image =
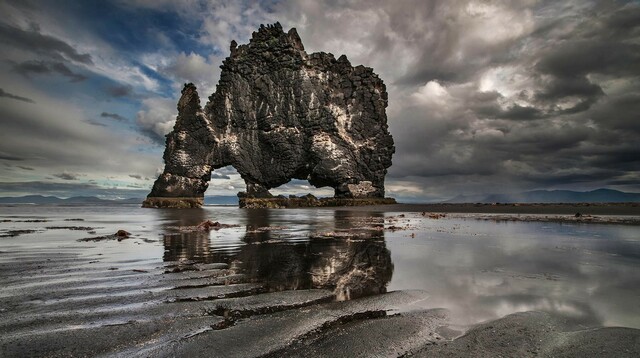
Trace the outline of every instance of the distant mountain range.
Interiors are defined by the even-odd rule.
[[[239,202],[237,195],[232,195],[234,196],[205,196],[204,200],[204,204],[207,205],[235,205],[237,206]]]
[[[608,189],[600,189],[584,192],[565,190],[539,190],[508,194],[460,195],[446,201],[444,203],[590,203],[613,202],[640,202],[640,193],[631,193]],[[113,200],[102,199],[91,196],[78,196],[63,199],[53,196],[30,195],[18,197],[0,197],[0,204],[42,204],[57,205],[128,204],[141,204],[144,198],[133,198]],[[238,205],[238,196],[205,196],[204,205]],[[410,202],[400,200],[400,202]]]
[[[144,199],[140,198],[114,199],[113,200],[103,199],[91,196],[79,196],[67,198],[59,198],[54,196],[32,195],[26,195],[28,196],[12,197],[0,197],[0,204],[24,204],[47,205],[80,205],[103,204],[141,204]],[[204,201],[206,205],[238,205],[238,197],[234,195],[235,196],[206,196]]]
[[[142,199],[138,198],[134,198],[114,200],[108,200],[90,196],[79,196],[62,199],[54,196],[32,195],[26,195],[28,196],[14,197],[0,197],[0,204],[55,204],[59,205],[80,204],[138,204],[142,202]]]
[[[444,202],[447,203],[592,203],[615,202],[640,202],[640,193],[630,193],[608,189],[599,189],[591,191],[583,192],[565,190],[539,190],[508,194],[498,194],[467,196],[460,195]]]

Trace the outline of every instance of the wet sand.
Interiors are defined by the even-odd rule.
[[[368,211],[372,208],[382,211],[389,212],[422,212],[469,213],[486,214],[490,213],[513,214],[542,214],[573,215],[577,213],[595,215],[640,215],[640,203],[587,203],[547,204],[543,203],[539,204],[504,204],[466,203],[460,204],[456,203],[410,204],[399,203],[391,205],[383,205],[364,207],[355,207],[331,208],[335,210]]]
[[[478,324],[462,324],[451,311],[434,307],[433,294],[424,290],[398,290],[377,294],[370,290],[390,280],[388,267],[393,267],[382,240],[396,240],[447,218],[433,219],[421,215],[422,208],[401,215],[395,206],[393,212],[384,216],[346,216],[348,226],[341,221],[325,227],[322,221],[312,225],[317,242],[335,241],[339,246],[330,246],[334,251],[310,247],[301,252],[279,242],[308,231],[296,231],[285,223],[264,221],[261,216],[240,227],[228,217],[229,226],[214,233],[221,238],[240,235],[246,243],[240,252],[225,256],[211,253],[210,234],[194,229],[207,212],[195,211],[191,215],[161,218],[162,229],[150,225],[157,221],[126,224],[131,237],[121,240],[81,241],[87,237],[107,237],[123,224],[120,217],[107,217],[99,222],[76,223],[73,227],[63,223],[78,217],[6,218],[6,230],[34,230],[1,238],[0,257],[0,357],[104,356],[109,357],[299,357],[405,356],[436,357],[552,356],[557,357],[637,357],[640,353],[640,329],[601,327],[600,322],[546,312],[517,313]],[[324,288],[308,288],[320,279],[330,280],[332,270],[340,273],[339,280]],[[280,276],[293,270],[317,272],[310,276]],[[301,266],[297,258],[314,258],[315,266]],[[302,226],[310,225],[304,216],[295,220]],[[275,263],[276,267],[260,264],[256,259]],[[47,220],[40,224],[27,220]],[[340,290],[332,287],[345,284]]]
[[[619,224],[640,225],[640,203],[590,203],[568,204],[440,204],[407,204],[381,205],[366,207],[338,208],[334,210],[367,211],[372,211],[406,213],[423,213],[427,216],[432,213],[441,213],[448,214],[452,217],[499,221],[527,221],[550,222],[588,223],[609,224]]]
[[[36,250],[14,254],[11,261],[2,256],[3,291],[0,330],[0,351],[3,357],[58,357],[62,356],[147,357],[344,357],[363,356],[472,357],[529,357],[542,356],[565,357],[637,357],[640,352],[640,329],[591,327],[543,312],[518,313],[473,327],[450,327],[448,310],[429,308],[429,294],[424,291],[398,291],[336,303],[334,292],[320,289],[269,292],[261,284],[248,282],[225,264],[206,265],[148,262],[120,262],[113,271],[111,265],[100,265],[98,256],[80,258],[73,250]],[[171,273],[178,264],[186,270]]]

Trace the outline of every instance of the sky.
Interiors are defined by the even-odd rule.
[[[172,130],[182,84],[193,81],[203,99],[213,92],[232,39],[245,44],[259,25],[280,22],[285,30],[295,26],[308,53],[320,51],[347,56],[351,63],[372,67],[385,82],[389,94],[388,123],[397,148],[386,181],[387,194],[406,201],[438,201],[461,195],[478,195],[544,189],[594,190],[601,187],[640,193],[640,3],[636,1],[497,1],[361,0],[347,1],[287,0],[250,1],[140,0],[63,1],[1,0],[0,9],[0,93],[0,196],[36,194],[60,196],[93,195],[104,198],[145,197],[163,166],[164,135]],[[234,195],[245,188],[234,168],[215,170],[207,195]],[[308,182],[295,180],[271,192],[299,194],[309,192]],[[326,188],[313,193],[332,195]]]

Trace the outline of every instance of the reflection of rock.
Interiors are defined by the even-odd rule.
[[[384,194],[384,178],[394,152],[394,142],[388,130],[386,113],[387,97],[385,84],[370,68],[352,65],[344,55],[337,59],[333,55],[323,52],[307,54],[295,29],[284,32],[280,23],[258,29],[248,44],[237,46],[232,43],[230,56],[223,61],[221,77],[215,92],[203,108],[194,84],[185,85],[178,106],[178,116],[173,131],[167,136],[164,171],[156,181],[144,205],[148,207],[187,207],[200,206],[213,170],[230,165],[240,173],[246,184],[246,198],[270,198],[269,190],[295,179],[307,180],[316,187],[334,187],[336,198],[382,198]]]
[[[257,209],[244,212],[247,216],[247,227],[243,240],[245,244],[233,252],[213,251],[209,232],[201,230],[179,231],[178,227],[192,227],[206,220],[206,211],[194,208],[188,215],[182,215],[183,211],[177,210],[163,211],[163,221],[167,223],[164,241],[165,248],[164,261],[184,261],[193,263],[228,263],[231,271],[244,274],[246,282],[262,283],[268,291],[277,291],[316,288],[327,288],[335,290],[336,297],[341,301],[368,295],[386,292],[386,286],[391,279],[393,270],[390,253],[384,242],[384,231],[379,229],[385,224],[383,215],[336,210],[333,222],[306,222],[312,226],[322,225],[329,231],[323,235],[310,237],[308,241],[298,242],[278,237],[283,234],[282,227],[271,227],[271,216],[273,211]]]
[[[391,279],[393,268],[389,251],[385,246],[383,241],[373,239],[365,241],[350,242],[345,245],[337,245],[320,254],[311,267],[312,282],[314,287],[335,288],[336,297],[340,300],[346,300],[368,295],[386,292],[386,285]]]
[[[210,256],[210,246],[209,233],[206,231],[195,230],[191,232],[181,232],[173,228],[188,226],[194,226],[205,221],[207,216],[205,211],[201,209],[192,209],[187,211],[172,210],[160,211],[161,221],[166,224],[164,239],[164,261],[194,260],[201,262],[210,262],[206,259]]]
[[[342,232],[338,237],[313,237],[303,245],[290,245],[282,243],[256,244],[260,242],[279,240],[268,231],[255,231],[250,228],[268,227],[268,210],[250,222],[249,232],[245,238],[250,245],[244,247],[238,257],[247,274],[256,281],[266,283],[272,291],[309,288],[334,288],[338,299],[343,300],[374,294],[386,292],[386,284],[390,282],[393,270],[390,253],[385,244],[383,233],[375,227],[384,223],[384,217],[380,214],[373,218],[346,211],[337,211],[334,217],[334,232]],[[362,228],[362,221],[368,221],[370,226]],[[358,239],[349,240],[350,234]]]

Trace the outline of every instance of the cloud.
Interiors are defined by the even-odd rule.
[[[115,113],[103,112],[100,115],[100,117],[106,118],[110,118],[121,122],[126,122],[127,120],[126,118],[120,115]]]
[[[292,179],[291,181],[276,188],[271,189],[270,192],[274,195],[304,195],[310,193],[318,197],[330,197],[334,195],[334,189],[329,187],[317,188],[311,185],[305,180]],[[244,183],[239,183],[235,188],[244,188]]]
[[[81,175],[76,173],[62,172],[64,173],[52,174],[53,178],[54,177],[65,180],[78,180]]]
[[[11,153],[0,151],[0,160],[15,161],[24,161],[26,158],[22,156],[16,155],[15,155]]]
[[[130,85],[113,85],[105,87],[105,92],[111,96],[116,98],[121,97],[129,97],[133,95],[133,87]]]
[[[89,54],[81,54],[71,45],[59,39],[52,36],[39,33],[38,27],[25,30],[5,24],[0,23],[0,41],[5,46],[10,46],[39,54],[39,55],[57,60],[67,60],[90,65],[94,64]]]
[[[220,174],[216,173],[212,173],[211,178],[212,180],[219,179],[230,179],[232,178],[228,175]]]
[[[4,159],[21,160],[21,164],[36,168],[39,172],[60,173],[69,172],[73,173],[82,172],[98,178],[110,175],[127,175],[131,172],[150,175],[161,162],[161,153],[155,153],[140,139],[138,134],[122,128],[112,128],[87,124],[86,110],[71,102],[67,102],[38,93],[38,104],[25,106],[16,101],[0,106],[0,124],[6,134],[0,142],[0,152]],[[13,176],[16,180],[25,178]]]
[[[39,75],[56,73],[69,78],[69,82],[78,82],[86,80],[87,76],[72,72],[63,62],[45,61],[26,61],[21,63],[14,63],[13,68],[14,71],[26,77],[30,77],[32,75]]]
[[[136,114],[136,123],[141,133],[149,137],[156,143],[160,145],[164,145],[165,139],[165,135],[169,133],[173,128],[177,114],[176,104],[177,100],[166,98],[155,97],[153,98],[148,98],[142,101],[143,109]]]
[[[443,192],[458,193],[486,191],[497,185],[502,189],[565,186],[588,189],[624,182],[623,178],[640,167],[640,150],[629,145],[640,132],[640,126],[631,117],[637,117],[640,68],[636,65],[640,50],[632,39],[639,39],[638,31],[622,32],[613,27],[611,17],[619,16],[622,9],[608,8],[592,16],[571,16],[564,13],[562,21],[555,22],[542,16],[534,31],[528,31],[509,41],[510,45],[504,48],[514,55],[477,63],[473,58],[460,57],[464,63],[472,62],[473,72],[456,72],[455,76],[439,76],[433,71],[421,85],[412,86],[412,81],[401,80],[396,86],[395,104],[391,103],[389,124],[397,147],[390,173],[392,180],[408,178]]]
[[[98,122],[94,120],[88,119],[84,119],[83,122],[94,126],[103,127],[108,127],[105,124]]]
[[[159,70],[179,83],[186,83],[190,82],[195,84],[201,93],[208,95],[213,92],[217,81],[220,75],[220,70],[219,65],[224,57],[220,56],[212,56],[208,59],[198,54],[192,52],[187,54],[181,51],[170,64],[164,66]]]
[[[19,168],[24,170],[33,171],[34,169],[34,168],[26,166],[16,166]]]
[[[34,103],[36,102],[29,98],[16,95],[6,92],[1,88],[0,89],[0,97],[10,98],[13,99],[29,103]]]
[[[143,180],[143,177],[141,175],[137,174],[129,174],[129,177],[140,180]]]

